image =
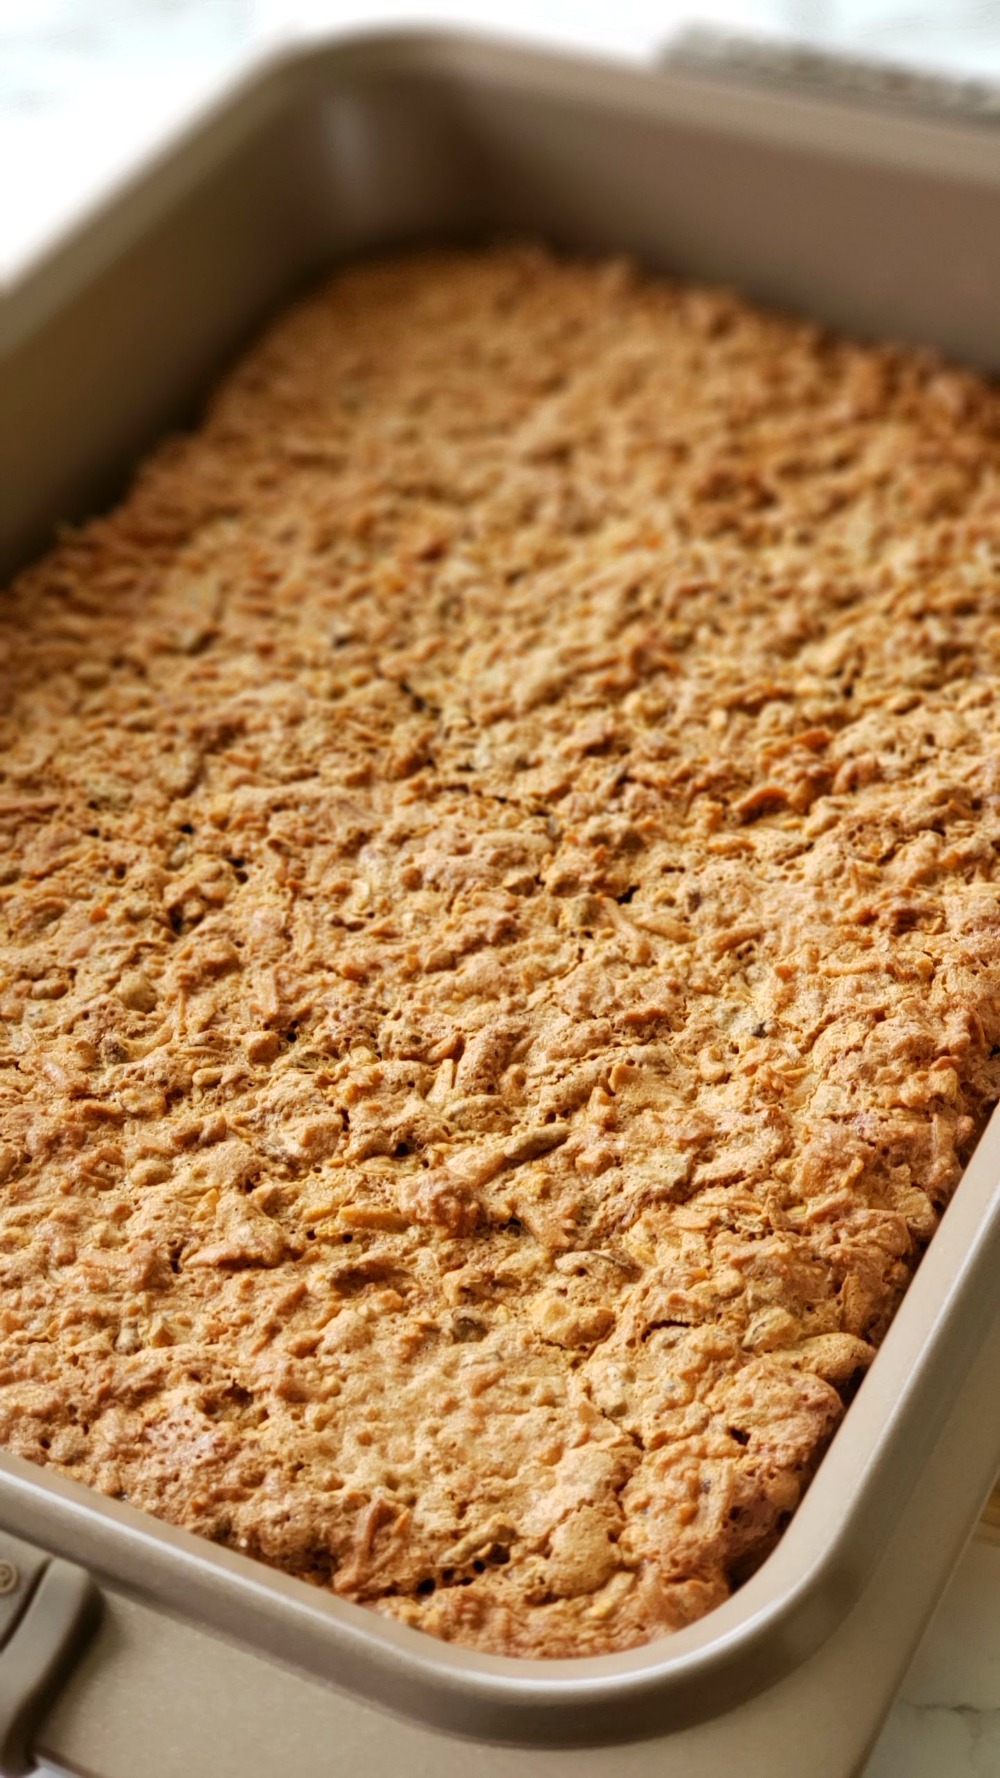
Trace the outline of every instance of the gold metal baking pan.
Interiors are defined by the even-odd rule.
[[[44,544],[54,525],[112,497],[137,454],[166,427],[192,416],[207,384],[275,304],[332,260],[380,245],[517,231],[577,250],[629,250],[650,266],[734,284],[753,296],[856,331],[928,343],[982,368],[1000,368],[1000,133],[986,122],[899,114],[697,74],[633,69],[432,34],[347,40],[274,57],[259,65],[12,283],[0,317],[5,435],[1,550],[10,567]],[[336,1773],[348,1769],[452,1778],[472,1761],[485,1778],[707,1777],[729,1768],[775,1778],[844,1778],[858,1768],[922,1627],[1000,1467],[1000,1121],[992,1121],[872,1367],[780,1546],[730,1601],[681,1633],[624,1654],[549,1663],[488,1656],[430,1639],[16,1460],[0,1457],[0,1527],[92,1577],[105,1601],[101,1627],[61,1691],[57,1661],[39,1693],[37,1743],[60,1769],[112,1778]],[[58,1627],[28,1603],[0,1651],[0,1719],[10,1654],[43,1656]]]

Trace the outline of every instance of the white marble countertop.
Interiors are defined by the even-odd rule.
[[[864,1778],[997,1778],[1000,1773],[1000,1543],[978,1536],[972,1540],[923,1639],[864,1774]]]
[[[571,0],[398,0],[394,6],[367,0],[337,6],[328,0],[0,0],[0,276],[12,269],[197,103],[227,71],[265,40],[300,31],[394,20],[464,23],[635,57],[653,54],[680,23],[694,18],[739,28],[785,31],[837,46],[885,53],[961,72],[1000,76],[1000,3],[982,0],[944,0],[939,5],[903,0],[705,0],[616,0],[614,7]],[[863,1778],[997,1778],[1000,1773],[1000,1543],[978,1536],[970,1545],[924,1638]]]

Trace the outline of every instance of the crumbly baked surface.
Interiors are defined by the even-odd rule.
[[[437,1635],[519,1655],[583,1654],[634,1645],[705,1613],[760,1561],[788,1519],[892,1313],[1000,1089],[1000,395],[914,351],[856,345],[717,293],[523,249],[410,257],[348,269],[279,320],[225,384],[200,431],[159,451],[116,512],[67,537],[9,593],[2,613],[8,710],[3,722],[0,1438],[11,1450]]]

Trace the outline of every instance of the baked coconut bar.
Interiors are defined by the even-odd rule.
[[[280,317],[220,388],[200,429],[159,449],[115,511],[72,532],[13,586],[3,606],[0,1174],[0,1443],[32,1461],[438,1636],[510,1655],[566,1656],[629,1648],[700,1617],[756,1569],[786,1525],[884,1333],[1000,1091],[1000,394],[914,349],[858,344],[710,289],[510,246],[352,264]]]

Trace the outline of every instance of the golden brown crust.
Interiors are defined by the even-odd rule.
[[[5,608],[2,967],[0,1437],[12,1450],[438,1634],[507,1653],[558,1655],[623,1648],[699,1616],[762,1558],[792,1511],[934,1228],[1000,1085],[999,710],[1000,399],[990,387],[911,351],[857,346],[708,291],[517,250],[408,258],[349,269],[280,320],[223,387],[201,432],[158,453],[117,512],[71,536],[16,586]]]

